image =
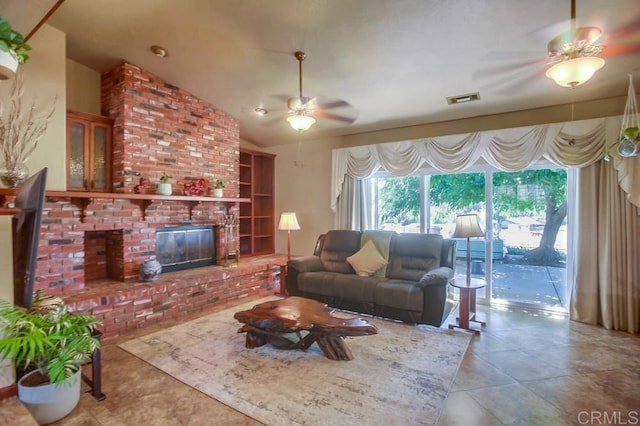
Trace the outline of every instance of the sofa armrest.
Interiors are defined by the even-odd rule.
[[[453,305],[448,300],[448,283],[454,278],[454,269],[447,267],[438,267],[424,274],[417,285],[421,288],[423,295],[423,309],[421,321],[424,323],[439,326],[445,321],[449,314]]]
[[[447,267],[439,267],[431,270],[424,274],[420,280],[418,285],[422,287],[426,286],[437,285],[446,285],[454,276],[454,269]]]
[[[306,257],[291,259],[287,262],[286,287],[287,294],[294,296],[302,296],[298,286],[298,276],[302,273],[323,271],[324,269],[319,257],[315,256]]]

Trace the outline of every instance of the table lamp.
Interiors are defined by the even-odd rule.
[[[299,226],[295,212],[283,212],[281,215],[279,224],[278,229],[281,230],[287,230],[288,235],[287,254],[287,259],[291,259],[290,240],[290,230],[300,230],[300,226]]]
[[[467,238],[467,249],[466,264],[467,268],[466,273],[466,283],[468,287],[471,281],[470,270],[470,237],[484,237],[484,233],[481,228],[476,214],[466,214],[462,215],[458,215],[456,219],[456,226],[452,238]]]

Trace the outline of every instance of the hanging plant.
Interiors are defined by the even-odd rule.
[[[629,75],[629,86],[626,105],[623,117],[620,135],[617,141],[609,146],[606,152],[604,158],[607,162],[610,158],[612,150],[617,147],[617,151],[620,156],[625,157],[635,156],[640,154],[640,134],[639,127],[640,127],[634,87],[633,86],[632,75]]]
[[[13,29],[7,20],[3,18],[0,18],[0,50],[10,53],[17,59],[20,64],[24,64],[29,58],[27,51],[31,51],[31,46],[25,42],[23,35]]]

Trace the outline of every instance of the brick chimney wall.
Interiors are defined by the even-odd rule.
[[[102,114],[114,118],[113,145],[113,178],[114,192],[132,192],[140,177],[148,177],[155,185],[164,171],[172,177],[173,191],[180,194],[184,183],[190,182],[192,178],[214,176],[226,182],[225,196],[238,197],[239,191],[238,175],[239,161],[239,124],[237,119],[183,90],[164,81],[153,74],[129,63],[123,62],[102,74]],[[148,192],[153,192],[155,188],[149,188]]]
[[[113,192],[131,193],[141,177],[148,177],[153,184],[146,191],[155,194],[155,186],[163,172],[171,174],[174,194],[182,195],[183,184],[189,182],[194,178],[214,176],[225,181],[224,197],[239,197],[239,124],[237,119],[183,90],[134,65],[123,62],[102,74],[102,106],[103,114],[114,118],[113,145]],[[105,272],[94,266],[108,265],[107,278],[118,278],[125,281],[138,279],[139,265],[145,260],[155,255],[155,231],[156,227],[182,225],[191,218],[190,223],[195,225],[223,223],[225,209],[231,205],[212,202],[202,203],[194,207],[179,201],[154,202],[143,211],[140,203],[133,200],[95,198],[87,205],[80,205],[76,199],[47,199],[44,209],[36,277],[36,289],[46,289],[50,293],[60,293],[84,288],[86,279],[105,277]],[[219,253],[223,241],[218,238]]]

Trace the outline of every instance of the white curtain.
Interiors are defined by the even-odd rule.
[[[630,203],[624,192],[617,182],[618,176],[613,164],[602,161],[578,170],[576,197],[577,206],[575,219],[578,238],[574,239],[573,245],[577,261],[575,265],[575,281],[571,287],[570,308],[571,319],[592,324],[602,324],[605,328],[640,333],[640,237],[640,220],[637,207]],[[639,157],[629,161],[640,161]]]
[[[458,172],[480,161],[484,161],[500,170],[513,171],[524,169],[544,157],[557,165],[567,167],[581,167],[594,163],[603,157],[607,147],[616,139],[620,129],[620,117],[604,118],[489,131],[363,146],[333,150],[333,168],[331,192],[331,208],[336,213],[338,198],[342,191],[345,176],[361,179],[368,178],[381,169],[398,176],[406,176],[425,166],[452,173]],[[640,185],[636,184],[640,178],[640,168],[631,168],[630,161],[616,159],[615,164],[622,179],[621,184],[631,201],[640,207]]]

